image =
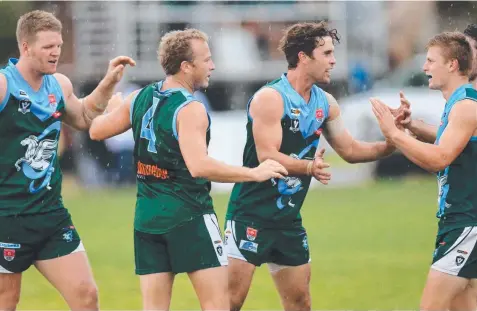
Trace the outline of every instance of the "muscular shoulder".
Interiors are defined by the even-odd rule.
[[[64,75],[60,73],[56,73],[53,75],[58,82],[61,88],[64,95],[64,96],[68,98],[73,92],[73,86],[69,78]]]
[[[276,90],[272,88],[268,87],[264,87],[258,91],[254,96],[250,104],[249,110],[252,118],[256,117],[257,115],[276,116],[281,118],[283,114],[283,99],[280,93]]]
[[[340,115],[340,108],[338,103],[334,96],[329,93],[325,92],[324,92],[329,105],[329,115],[327,120],[330,121],[336,118]]]

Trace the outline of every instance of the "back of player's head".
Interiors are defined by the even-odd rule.
[[[194,57],[191,45],[191,41],[195,39],[204,40],[202,41],[208,42],[208,36],[202,31],[195,29],[187,29],[185,30],[177,30],[166,33],[161,39],[157,53],[160,62],[167,76],[168,75],[173,75],[179,72],[182,62],[184,61],[193,62]]]
[[[24,41],[31,42],[35,41],[36,34],[42,31],[52,31],[61,33],[62,29],[62,24],[52,13],[44,11],[39,10],[35,10],[27,13],[21,16],[17,22],[16,37],[19,44]]]
[[[330,29],[326,22],[321,22],[317,23],[300,23],[292,25],[286,29],[284,35],[280,41],[279,48],[285,55],[288,64],[288,68],[291,69],[296,68],[298,63],[298,53],[303,52],[310,57],[314,57],[312,55],[313,50],[317,47],[324,44],[323,38],[327,37],[331,37],[334,44],[340,40],[339,36],[336,29]]]
[[[477,24],[469,24],[465,30],[464,29],[464,34],[469,37],[476,41],[477,41]]]
[[[431,47],[440,47],[442,51],[444,59],[448,61],[455,59],[458,63],[459,67],[459,72],[463,75],[468,75],[472,67],[472,51],[471,47],[464,34],[457,32],[444,32],[437,35],[430,39],[428,43],[426,48],[428,49]]]

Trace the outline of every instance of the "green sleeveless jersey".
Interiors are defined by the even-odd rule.
[[[138,93],[131,105],[130,111],[133,134],[135,142],[134,153],[134,159],[137,171],[137,196],[134,226],[136,230],[149,233],[161,234],[169,231],[173,228],[204,214],[213,213],[212,200],[210,194],[211,184],[208,180],[201,178],[193,178],[188,170],[180,150],[176,125],[176,118],[181,108],[193,101],[198,101],[184,89],[172,89],[161,91],[162,81],[147,86]],[[208,129],[207,134],[207,146],[210,139],[210,133]]]
[[[477,136],[473,136],[468,143],[460,155],[447,167],[437,174],[439,191],[438,198],[438,211],[436,216],[439,218],[439,232],[444,233],[453,229],[477,225]],[[477,91],[473,88],[471,84],[465,84],[457,89],[451,96],[446,104],[441,120],[441,124],[437,132],[436,145],[439,141],[441,136],[448,124],[448,117],[451,110],[455,104],[464,99],[470,99],[477,102]]]
[[[266,228],[290,228],[302,226],[300,211],[304,201],[311,182],[311,176],[302,175],[298,176],[288,176],[284,179],[273,179],[262,183],[252,182],[237,183],[234,187],[230,199],[226,216],[227,220],[246,221],[259,227]],[[328,115],[329,107],[325,92],[316,86],[312,87],[310,99],[308,103],[292,88],[285,73],[282,77],[264,86],[277,90],[282,96],[284,108],[284,113],[281,121],[282,131],[282,143],[279,151],[297,159],[306,159],[313,160],[321,133],[321,128]],[[246,126],[247,138],[243,156],[244,166],[255,167],[259,165],[252,129],[253,121],[248,113],[248,121]]]
[[[10,59],[8,65],[0,71],[7,79],[7,93],[0,105],[0,145],[2,149],[0,156],[0,216],[42,213],[57,209],[63,208],[61,193],[61,183],[62,177],[57,154],[59,138],[64,111],[64,101],[61,88],[54,76],[50,75],[44,75],[41,88],[35,92],[23,78],[16,67],[17,59]]]

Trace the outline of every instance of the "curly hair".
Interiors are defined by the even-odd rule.
[[[469,37],[477,41],[477,24],[469,24],[465,30],[464,29],[464,34]]]
[[[43,31],[52,31],[61,33],[62,29],[62,24],[52,13],[40,10],[35,10],[22,15],[19,19],[17,23],[16,36],[18,44],[25,40],[29,42],[34,41],[37,33]]]
[[[293,69],[297,67],[298,63],[298,53],[303,52],[310,57],[313,57],[312,53],[315,48],[324,44],[323,38],[327,37],[331,37],[333,44],[339,43],[340,37],[336,29],[329,29],[326,22],[321,22],[317,23],[300,23],[292,25],[284,31],[284,35],[281,39],[278,49],[285,54],[289,69]]]
[[[167,76],[168,75],[173,75],[179,72],[182,61],[193,61],[194,57],[191,46],[191,41],[195,39],[204,40],[202,41],[208,42],[208,36],[202,31],[195,29],[188,29],[184,30],[177,30],[166,33],[161,39],[157,53],[158,54],[158,58]]]
[[[429,49],[430,47],[437,46],[442,49],[444,58],[448,61],[451,60],[456,59],[458,63],[459,67],[459,71],[464,75],[468,75],[472,68],[473,55],[471,47],[464,34],[457,32],[444,32],[437,35],[430,39],[425,49]]]

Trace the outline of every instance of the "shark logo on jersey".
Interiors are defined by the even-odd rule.
[[[29,189],[30,193],[35,193],[46,187],[49,191],[51,189],[49,185],[51,178],[51,176],[55,169],[53,164],[56,157],[59,134],[60,134],[61,122],[57,121],[44,130],[39,136],[31,135],[21,141],[21,145],[27,147],[27,149],[24,156],[16,161],[15,164],[17,171],[22,171],[27,178],[32,179]],[[45,137],[51,133],[55,134],[54,139],[46,139]],[[43,179],[41,183],[37,188],[35,185],[35,180]]]

